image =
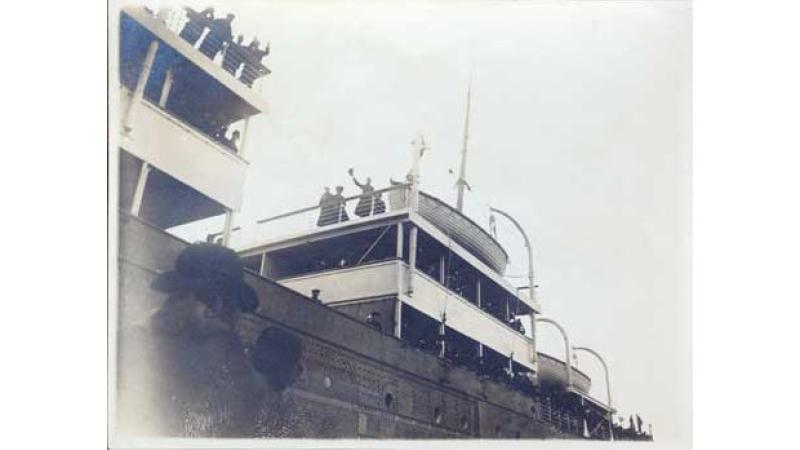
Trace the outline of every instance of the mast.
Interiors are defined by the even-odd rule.
[[[466,166],[469,120],[471,101],[471,86],[472,80],[470,79],[467,95],[467,101],[462,148],[460,164],[459,177],[456,182],[456,186],[458,190],[457,199],[457,210],[462,212],[463,206],[464,187],[471,190],[471,188],[466,180]]]

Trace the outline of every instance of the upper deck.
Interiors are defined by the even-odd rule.
[[[141,6],[123,7],[111,20],[118,20],[119,38],[119,63],[111,67],[112,78],[117,75],[119,86],[109,92],[119,106],[120,190],[119,207],[165,228],[241,209],[244,183],[249,164],[245,157],[247,131],[250,118],[266,111],[267,105],[258,92],[263,76],[270,72],[259,62],[265,53],[256,47],[246,47],[236,43],[215,41],[208,25],[214,21],[210,16],[200,16],[192,10],[160,10],[157,14]],[[240,54],[232,66],[229,61],[236,50]],[[213,42],[213,52],[203,45]],[[188,36],[186,30],[194,30],[195,36]]]
[[[178,66],[182,72],[181,80],[185,83],[179,85],[173,84],[170,94],[170,103],[181,108],[178,113],[189,121],[201,121],[200,115],[212,114],[219,123],[230,123],[267,111],[267,103],[258,93],[259,83],[250,87],[222,68],[220,63],[207,57],[191,44],[179,36],[181,22],[175,19],[182,13],[167,9],[157,16],[143,7],[123,7],[120,19],[120,53],[126,56],[120,67],[120,80],[123,86],[133,90],[147,52],[148,45],[154,38],[159,41],[160,47],[152,68],[152,73],[146,90],[155,93],[159,92],[170,66]]]
[[[244,256],[254,255],[331,239],[335,239],[365,231],[383,228],[391,224],[407,222],[420,229],[429,245],[427,249],[428,255],[419,255],[423,265],[430,262],[425,260],[435,247],[459,259],[475,276],[482,275],[531,309],[538,310],[539,306],[528,298],[519,296],[516,287],[503,277],[508,260],[507,252],[487,231],[465,215],[433,196],[420,191],[416,208],[411,204],[411,184],[402,184],[374,191],[372,198],[384,203],[384,207],[370,206],[370,214],[362,215],[358,213],[359,203],[364,201],[364,195],[357,195],[343,199],[342,216],[326,222],[320,218],[325,214],[321,205],[315,205],[259,220],[253,225],[234,229],[230,245]]]
[[[384,330],[433,350],[436,337],[429,334],[439,326],[448,344],[441,347],[441,356],[468,364],[478,346],[494,371],[513,366],[522,372],[536,369],[536,357],[532,337],[526,335],[520,318],[536,311],[539,307],[502,276],[506,255],[500,244],[474,222],[434,197],[423,193],[415,193],[412,184],[401,184],[346,198],[337,195],[333,205],[324,199],[317,205],[259,220],[254,225],[234,229],[229,243],[242,257],[251,270],[308,296],[318,295],[323,303],[349,310],[361,318],[363,309],[381,310]],[[212,241],[222,235],[211,235]]]

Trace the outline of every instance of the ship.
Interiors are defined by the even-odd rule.
[[[288,338],[272,343],[298,363],[296,378],[263,401],[260,426],[242,438],[511,439],[649,440],[653,435],[614,424],[610,393],[602,400],[590,395],[592,379],[572,364],[570,354],[583,350],[601,356],[589,348],[571,346],[564,330],[555,320],[545,317],[536,299],[532,268],[526,294],[504,278],[509,256],[496,237],[460,210],[465,183],[462,164],[457,207],[423,191],[419,182],[420,160],[427,146],[422,135],[412,141],[412,165],[405,180],[331,203],[310,201],[307,207],[259,220],[253,227],[234,227],[234,215],[241,209],[247,162],[248,120],[269,110],[257,87],[269,72],[264,66],[228,68],[202,51],[202,39],[208,39],[207,29],[191,29],[190,18],[203,15],[190,9],[152,11],[142,6],[127,6],[110,20],[118,34],[118,66],[110,71],[119,106],[116,140],[119,168],[117,270],[118,291],[111,319],[112,346],[117,357],[111,413],[113,428],[119,436],[138,436],[128,417],[140,414],[130,396],[120,395],[132,383],[127,355],[137,339],[135,329],[165,298],[150,287],[156,277],[172,269],[179,254],[191,244],[169,231],[177,226],[224,215],[224,229],[209,235],[207,241],[235,249],[245,268],[245,281],[259,295],[257,310],[242,316],[235,328],[245,345],[252,346],[264,332],[275,331]],[[537,351],[536,329],[552,325],[564,334],[564,355],[550,355]],[[260,74],[245,81],[247,69]],[[194,41],[184,38],[187,31],[197,35]],[[240,140],[232,139],[234,127]]]

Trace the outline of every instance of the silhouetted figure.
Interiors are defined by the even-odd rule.
[[[206,26],[208,26],[214,17],[213,12],[213,8],[207,8],[199,13],[191,8],[186,7],[186,14],[189,20],[184,26],[179,34],[180,37],[193,46],[201,36]]]
[[[369,313],[365,322],[367,324],[374,328],[380,332],[382,332],[382,326],[380,322],[380,318],[381,314],[376,311],[372,311],[374,312]]]
[[[215,129],[212,133],[212,137],[217,141],[225,145],[227,141],[227,135],[228,129],[227,125],[221,125]]]
[[[209,25],[209,32],[200,45],[199,51],[205,55],[212,61],[222,49],[232,41],[232,31],[231,24],[235,16],[229,13],[225,18],[214,19]]]
[[[256,292],[244,282],[244,268],[238,256],[231,250],[215,244],[198,243],[185,248],[177,258],[174,270],[159,275],[151,284],[154,290],[166,293],[168,297],[144,328],[136,329],[124,345],[122,373],[125,381],[122,390],[128,410],[135,412],[132,422],[145,434],[178,437],[248,437],[254,435],[256,418],[268,385],[249,363],[242,341],[234,329],[241,313],[255,311],[259,301]]]
[[[377,212],[376,208],[379,197],[374,194],[375,189],[371,184],[371,178],[368,176],[363,184],[358,181],[354,175],[352,167],[348,172],[352,179],[355,185],[359,187],[362,191],[361,195],[355,209],[355,214],[361,217],[365,217]],[[385,203],[381,200],[381,212],[385,212]]]
[[[222,68],[232,75],[235,76],[238,70],[245,61],[245,48],[242,46],[243,36],[239,34],[235,42],[231,42],[226,48],[223,57]]]
[[[375,194],[374,195],[374,199],[373,214],[381,214],[385,212],[386,212],[386,204],[383,200],[382,197],[382,193],[377,193]]]
[[[331,197],[331,204],[335,214],[335,222],[333,223],[348,221],[349,219],[345,206],[346,206],[345,198],[342,194],[343,190],[343,186],[336,186],[336,194]]]
[[[253,81],[272,72],[260,63],[264,57],[269,54],[270,48],[268,43],[262,51],[260,48],[260,42],[254,37],[245,49],[243,46],[244,58],[244,66],[239,80],[249,87],[252,87]]]
[[[319,216],[317,222],[318,227],[332,224],[338,222],[338,215],[337,206],[334,202],[334,196],[326,186],[319,202],[320,210]]]
[[[240,138],[240,131],[236,130],[234,130],[231,135],[231,138],[226,140],[226,144],[229,148],[235,152],[238,152],[238,142]]]
[[[641,434],[642,432],[642,427],[643,421],[639,415],[638,414],[634,417],[636,417],[637,431],[637,433]]]

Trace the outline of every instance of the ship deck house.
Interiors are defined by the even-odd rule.
[[[318,227],[312,218],[320,214],[319,207],[312,207],[260,221],[259,227],[305,215],[307,228],[289,227],[289,232],[281,237],[269,232],[270,239],[243,244],[235,235],[233,241],[249,269],[360,320],[367,320],[386,334],[393,335],[409,345],[435,354],[455,364],[469,368],[496,379],[525,383],[525,374],[536,369],[536,351],[534,342],[514,320],[518,317],[536,312],[539,307],[502,277],[508,256],[494,238],[464,215],[434,197],[419,192],[416,209],[405,199],[413,197],[411,185],[401,185],[375,192],[389,195],[389,207],[379,213],[358,218],[349,205],[362,199],[358,196],[347,199],[343,213],[348,220]],[[237,230],[244,238],[245,230]]]
[[[121,209],[164,229],[201,219],[240,210],[246,170],[249,164],[243,152],[248,118],[266,111],[266,104],[253,88],[247,86],[177,35],[181,25],[176,19],[180,16],[157,15],[141,7],[126,7],[118,17],[120,34],[118,50],[120,54],[119,77],[120,181],[119,204]],[[238,149],[217,132],[226,127],[240,129],[241,141]]]

